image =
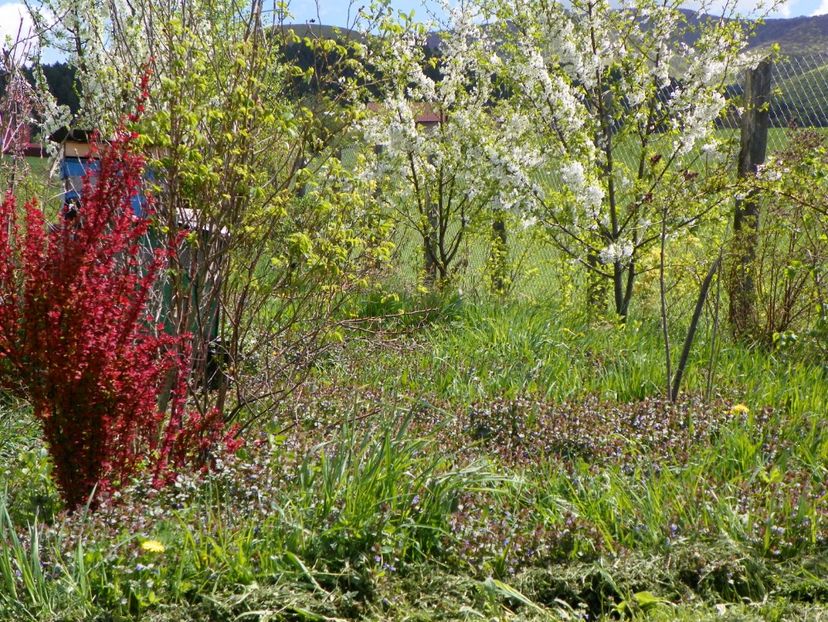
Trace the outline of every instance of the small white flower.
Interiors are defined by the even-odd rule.
[[[565,164],[561,167],[560,172],[562,178],[565,184],[571,188],[575,192],[584,186],[585,182],[584,166],[579,161],[573,161]]]
[[[602,264],[609,264],[619,262],[623,264],[627,263],[632,256],[633,250],[633,246],[630,242],[618,243],[612,242],[600,252],[599,257]]]

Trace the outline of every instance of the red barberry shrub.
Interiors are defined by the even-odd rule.
[[[36,201],[19,208],[13,196],[8,193],[0,208],[0,388],[29,400],[40,423],[53,461],[56,482],[69,509],[79,507],[95,491],[99,499],[144,468],[152,473],[156,484],[164,484],[185,461],[206,460],[209,449],[225,437],[219,416],[185,413],[187,375],[190,368],[189,335],[173,336],[154,326],[146,310],[152,288],[171,251],[148,252],[145,243],[150,220],[134,216],[129,202],[140,191],[144,161],[131,147],[136,135],[123,131],[102,151],[95,184],[86,181],[77,217],[48,226]],[[171,390],[170,413],[159,412],[159,395]]]

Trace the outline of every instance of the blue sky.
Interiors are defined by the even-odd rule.
[[[295,22],[320,21],[324,24],[340,26],[347,25],[348,14],[354,15],[360,6],[368,4],[369,0],[309,0],[290,0],[289,5]],[[794,17],[803,15],[828,14],[828,0],[786,0],[780,4],[778,8],[770,17]],[[8,34],[12,36],[17,33],[21,13],[25,11],[21,0],[0,0],[0,47]],[[394,7],[408,12],[413,10],[417,19],[427,20],[429,15],[421,0],[391,0]],[[741,11],[750,14],[756,7],[756,3],[748,0],[737,0]],[[693,7],[693,1],[689,0],[686,6]]]
[[[346,0],[319,0],[317,9],[317,0],[291,0],[290,9],[298,21],[303,22],[312,19],[321,19],[323,23],[334,25],[345,25],[346,17],[350,5],[352,15],[361,4],[367,4],[367,1],[355,1],[352,5]],[[781,3],[778,10],[770,17],[792,17],[804,15],[828,14],[828,0],[788,0]],[[427,13],[420,0],[392,0],[392,5],[407,12],[413,10],[418,18],[426,18]],[[739,5],[741,12],[748,13],[755,9],[757,3],[752,1],[740,0]],[[694,2],[688,2],[687,6],[692,6]]]

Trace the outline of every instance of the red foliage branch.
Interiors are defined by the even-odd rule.
[[[0,207],[0,388],[29,399],[40,422],[54,465],[56,481],[68,508],[77,508],[97,489],[98,498],[123,484],[141,468],[151,469],[156,485],[163,485],[185,462],[204,461],[209,449],[226,438],[217,414],[185,413],[186,385],[189,368],[189,335],[172,336],[153,326],[145,308],[154,283],[170,254],[169,250],[148,251],[144,241],[149,231],[149,220],[135,218],[129,201],[140,192],[144,160],[130,149],[136,135],[122,130],[103,151],[95,184],[85,181],[80,215],[50,228],[34,200],[23,207],[23,227],[15,198],[9,193]],[[158,396],[170,386],[172,378],[171,413],[158,412]]]

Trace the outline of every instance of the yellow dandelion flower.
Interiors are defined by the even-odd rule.
[[[141,549],[147,552],[152,553],[164,553],[165,549],[164,545],[160,542],[156,540],[146,540],[140,544]]]
[[[731,415],[738,415],[747,414],[751,411],[744,403],[740,403],[733,406],[729,411]]]

